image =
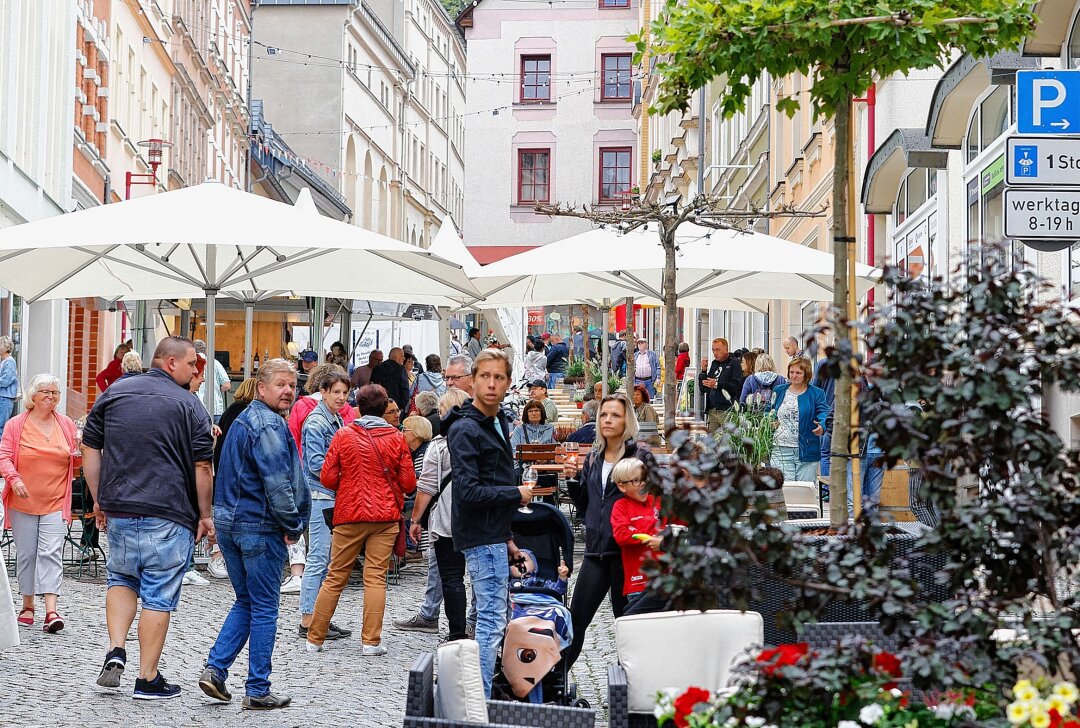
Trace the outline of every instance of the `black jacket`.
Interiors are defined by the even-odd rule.
[[[103,453],[97,501],[104,512],[157,517],[175,522],[195,532],[198,522],[195,464],[212,460],[211,419],[205,408],[193,394],[179,385],[163,370],[155,368],[143,375],[116,381],[98,398],[87,418],[83,439],[84,445]]]
[[[404,367],[391,359],[387,359],[372,370],[370,384],[379,384],[385,388],[390,398],[398,404],[402,413],[402,420],[406,416],[410,399],[407,375]]]
[[[447,438],[453,475],[452,532],[455,550],[460,552],[472,547],[504,543],[511,539],[511,522],[516,508],[520,506],[521,496],[516,484],[513,453],[509,445],[510,435],[505,415],[500,411],[496,418],[488,417],[475,408],[470,400],[448,413],[441,426],[448,431]],[[495,430],[496,425],[501,430],[502,438]]]
[[[713,389],[705,388],[702,384],[702,389],[705,395],[705,411],[712,410],[726,411],[739,401],[744,379],[739,358],[730,355],[723,363],[714,359],[710,364],[708,370],[699,374],[699,384],[705,380],[713,378],[717,379],[717,386]]]
[[[567,345],[563,342],[550,345],[547,352],[547,369],[549,373],[562,373],[566,371],[568,364],[569,351]]]
[[[584,555],[598,557],[620,555],[620,549],[613,536],[611,525],[611,513],[615,502],[623,496],[609,475],[605,482],[601,482],[604,461],[603,454],[594,450],[587,455],[578,480],[571,480],[568,484],[570,495],[582,516],[585,529],[585,540]],[[637,458],[650,467],[656,462],[651,452],[636,442],[627,441],[624,458]]]

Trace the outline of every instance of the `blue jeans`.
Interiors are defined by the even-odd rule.
[[[245,685],[247,696],[260,697],[269,693],[273,651],[276,638],[280,596],[281,572],[287,560],[287,548],[282,534],[252,534],[218,529],[218,543],[225,560],[236,597],[208,657],[207,664],[221,680],[227,679],[228,671],[245,645],[249,648],[248,676]]]
[[[428,572],[424,600],[419,610],[419,616],[428,621],[437,620],[443,603],[443,584],[435,553],[434,546],[429,546],[425,553],[428,559]],[[466,620],[467,628],[475,629],[477,614],[477,607],[475,598],[470,598],[469,603],[469,608]]]
[[[560,381],[565,378],[565,372],[551,372],[548,376],[548,388],[555,388]]]
[[[651,379],[635,379],[635,384],[639,384],[645,387],[646,391],[649,393],[650,399],[656,396],[654,385],[654,381]]]
[[[820,475],[827,478],[830,474],[831,462],[831,440],[832,432],[831,427],[825,431],[821,438],[820,461]]]
[[[883,456],[883,451],[875,448],[867,451],[860,457],[861,491],[862,508],[869,510],[873,515],[877,510],[880,499],[880,493],[884,475],[884,468],[873,463]],[[849,463],[848,470],[847,493],[848,512],[849,518],[854,518],[854,504],[853,481],[851,465]]]
[[[816,482],[819,461],[800,461],[799,447],[787,447],[776,445],[770,457],[770,465],[779,469],[783,472],[785,481],[810,482]]]
[[[308,548],[301,586],[299,610],[302,615],[313,614],[315,602],[327,572],[331,545],[331,534],[323,516],[324,511],[334,507],[335,500],[311,499],[311,513],[308,529]]]
[[[472,585],[477,608],[476,639],[479,645],[480,666],[486,700],[490,699],[496,659],[507,623],[509,576],[509,564],[506,543],[499,543],[468,548],[464,552],[466,566]]]
[[[194,550],[194,535],[188,528],[169,520],[153,517],[122,518],[113,516],[106,521],[109,550],[106,566],[107,574],[106,588],[125,587],[136,593],[142,601],[143,608],[154,611],[173,612],[178,608],[183,577]]]
[[[14,408],[14,399],[6,397],[0,397],[0,435],[2,435],[6,421],[9,419]]]

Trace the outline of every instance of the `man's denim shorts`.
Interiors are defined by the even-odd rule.
[[[107,562],[107,587],[122,586],[136,592],[141,599],[143,608],[163,612],[174,612],[178,607],[182,582],[194,550],[194,534],[187,528],[175,522],[155,517],[108,518],[107,529],[109,551]]]

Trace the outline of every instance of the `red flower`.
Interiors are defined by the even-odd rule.
[[[902,673],[899,660],[894,654],[886,652],[880,652],[873,657],[873,668],[876,670],[897,678],[902,676]]]
[[[757,658],[757,662],[763,663],[762,672],[771,678],[779,668],[796,664],[809,653],[808,643],[783,644],[776,648],[762,651]]]
[[[1063,723],[1062,728],[1080,728],[1080,721],[1073,719],[1067,721]]]
[[[1055,709],[1051,709],[1048,713],[1050,718],[1050,724],[1049,728],[1061,728],[1062,724],[1062,718],[1060,714]]]
[[[674,720],[677,728],[684,728],[688,725],[687,716],[693,712],[695,706],[700,703],[708,702],[710,698],[710,691],[697,687],[689,687],[686,691],[675,699],[674,704],[675,713]]]

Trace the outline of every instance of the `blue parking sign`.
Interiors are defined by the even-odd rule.
[[[1038,147],[1034,145],[1016,145],[1014,148],[1014,169],[1013,173],[1015,177],[1038,177]]]
[[[1080,70],[1041,70],[1037,71],[1017,71],[1017,130],[1019,134],[1080,134]]]

